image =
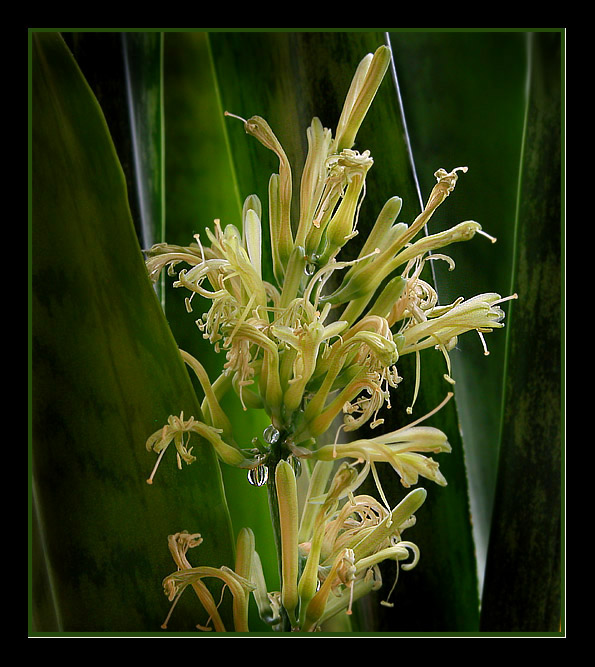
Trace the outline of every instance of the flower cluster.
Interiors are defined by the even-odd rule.
[[[391,512],[379,486],[382,502],[352,493],[365,477],[380,462],[389,462],[406,488],[417,483],[420,475],[442,485],[447,483],[430,454],[450,451],[445,434],[433,428],[412,426],[379,437],[321,446],[318,440],[342,419],[339,430],[350,432],[366,424],[373,429],[382,424],[381,410],[390,406],[390,394],[400,383],[399,358],[432,347],[444,353],[450,382],[449,353],[460,335],[471,330],[483,334],[503,326],[502,297],[491,293],[439,306],[436,291],[420,277],[426,261],[440,259],[454,265],[441,249],[483,233],[478,222],[466,221],[437,234],[420,234],[436,210],[453,191],[462,168],[436,171],[436,182],[421,213],[409,224],[398,221],[402,202],[396,195],[385,203],[355,259],[341,259],[341,250],[358,232],[359,213],[373,159],[368,151],[354,151],[354,139],[390,63],[390,51],[384,46],[362,59],[348,92],[334,137],[315,117],[307,130],[308,152],[300,182],[298,213],[292,211],[293,174],[286,154],[266,120],[257,116],[242,121],[245,131],[278,156],[279,170],[270,177],[267,215],[273,278],[267,281],[263,257],[265,211],[257,195],[245,199],[240,227],[217,220],[202,240],[198,233],[187,247],[157,244],[147,252],[147,270],[154,281],[166,267],[176,278],[174,285],[188,290],[187,309],[191,312],[194,295],[208,299],[211,307],[195,321],[202,334],[226,358],[219,378],[212,383],[199,361],[183,350],[182,357],[195,373],[205,393],[200,419],[171,417],[167,425],[148,439],[146,447],[162,456],[171,441],[186,464],[193,460],[187,441],[192,433],[209,441],[223,462],[248,469],[250,482],[263,485],[274,473],[282,533],[283,589],[273,602],[259,588],[262,577],[247,567],[221,573],[235,597],[244,599],[251,586],[273,624],[285,614],[294,628],[310,630],[358,596],[378,585],[378,562],[384,558],[405,559],[417,547],[399,538],[426,494],[414,490]],[[245,445],[219,403],[225,391],[235,391],[245,409],[264,409],[272,423],[259,447]],[[308,462],[311,496],[298,527],[292,467],[286,459]],[[176,558],[180,572],[167,579],[167,589],[172,600],[190,582],[203,600],[202,577],[211,575]],[[349,462],[336,469],[337,462],[345,459]]]
[[[424,502],[427,492],[421,488],[410,492],[394,509],[388,510],[370,495],[353,495],[364,477],[353,464],[343,463],[335,470],[333,463],[318,461],[313,469],[306,503],[300,518],[297,511],[296,479],[293,467],[284,459],[276,465],[275,482],[279,503],[282,550],[282,591],[269,593],[258,553],[255,548],[254,533],[248,528],[242,529],[237,537],[235,569],[226,567],[192,566],[186,556],[187,550],[202,543],[201,535],[184,532],[169,536],[168,545],[178,569],[163,580],[164,591],[173,604],[163,625],[164,629],[177,602],[188,585],[193,588],[209,617],[206,623],[196,626],[202,630],[227,631],[215,601],[204,580],[210,578],[219,579],[232,594],[234,631],[248,633],[248,614],[249,596],[253,593],[261,618],[275,628],[281,628],[284,616],[288,617],[291,629],[309,632],[317,630],[322,623],[342,611],[350,615],[353,602],[383,585],[378,563],[390,559],[396,562],[411,560],[400,567],[405,570],[415,566],[419,558],[419,550],[414,543],[401,540],[402,532],[416,523],[414,513]]]

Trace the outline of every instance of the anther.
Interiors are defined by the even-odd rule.
[[[156,473],[158,467],[165,452],[167,448],[168,447],[164,447],[159,454],[158,458],[151,473],[149,478],[146,480],[148,485],[153,483],[153,479]]]
[[[479,230],[478,228],[477,233],[489,239],[492,243],[496,243],[497,242],[497,238],[487,233],[480,229]]]

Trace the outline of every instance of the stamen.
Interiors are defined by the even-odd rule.
[[[517,293],[513,293],[513,294],[507,297],[504,297],[496,301],[491,305],[494,305],[499,304],[510,300],[514,300],[518,299],[518,295]]]
[[[497,242],[497,238],[492,236],[480,229],[478,229],[476,233],[477,233],[489,239],[492,243],[496,243]]]
[[[416,376],[414,392],[412,403],[409,407],[406,408],[406,414],[412,414],[414,405],[417,399],[418,394],[420,385],[420,367],[421,363],[419,350],[415,350],[416,360]]]
[[[149,478],[146,480],[147,484],[151,484],[153,483],[153,479],[158,467],[165,452],[167,448],[168,447],[164,447],[159,454],[158,458],[152,471]]]
[[[183,588],[182,588],[174,600],[166,617],[166,618],[161,626],[162,629],[167,629],[167,625],[174,609],[178,602],[181,596],[185,589]]]
[[[357,206],[355,216],[354,215],[353,231],[351,237],[355,236],[358,232],[356,228],[358,223],[360,211],[363,201],[366,195],[366,181],[364,176],[362,191],[362,193]]]
[[[337,454],[336,449],[336,447],[338,443],[338,439],[340,431],[345,425],[343,422],[338,428],[336,433],[334,442],[333,447],[333,458],[336,458]]]
[[[210,632],[214,628],[207,626],[212,619],[212,615],[210,615],[207,620],[205,626],[198,624],[196,626],[198,630]],[[227,587],[225,584],[222,589],[219,601],[216,605],[216,609],[219,609],[220,605],[221,605],[224,593]]]
[[[191,296],[185,298],[185,303],[186,309],[188,313],[193,313],[192,309],[191,302],[193,298],[196,293],[192,292]]]
[[[373,462],[370,462],[370,468],[376,484],[378,491],[383,502],[389,514],[387,521],[387,526],[392,525],[391,512],[390,506],[385,495],[375,466]]]
[[[488,350],[486,342],[484,337],[481,331],[477,330],[477,333],[482,343],[482,344],[484,351],[484,355],[487,356],[490,354],[489,350]]]
[[[354,591],[353,581],[351,581],[349,585],[350,593],[349,600],[349,604],[347,609],[346,612],[347,615],[352,615],[352,607],[353,603]]]
[[[443,375],[444,379],[451,384],[455,384],[454,380],[451,373],[451,362],[450,357],[444,343],[439,342],[436,347],[440,349],[443,354],[445,360],[447,365],[447,373]]]
[[[393,432],[396,434],[403,430],[408,429],[424,421],[435,414],[444,407],[449,400],[454,396],[454,392],[448,392],[446,396],[439,405],[438,405],[425,415],[410,423],[405,426]]]
[[[206,261],[204,253],[204,249],[200,240],[200,234],[197,233],[193,236],[196,240],[200,250],[203,263],[207,262]]]
[[[199,624],[196,624],[196,628],[200,630],[205,632],[209,632],[212,631],[212,628],[207,626],[203,626]],[[208,622],[210,619],[210,618],[206,621]]]
[[[224,111],[224,116],[232,117],[237,119],[241,121],[245,124],[247,123],[246,119],[245,119],[238,115],[231,113],[227,111]]]
[[[394,603],[389,602],[389,599],[393,592],[396,586],[398,579],[399,573],[399,569],[400,571],[398,560],[396,562],[396,572],[394,581],[392,586],[385,600],[380,602],[381,606],[392,608],[394,607]]]

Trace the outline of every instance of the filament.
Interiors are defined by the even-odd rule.
[[[168,447],[164,447],[159,454],[158,458],[152,471],[150,477],[146,480],[148,484],[152,484],[153,483],[153,479],[162,458],[167,448]]]
[[[248,122],[243,118],[240,116],[227,111],[224,111],[224,116],[232,117],[237,119],[241,121],[245,124]]]

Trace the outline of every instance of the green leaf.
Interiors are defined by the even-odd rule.
[[[227,139],[227,120],[224,116],[212,65],[208,34],[199,32],[186,33],[166,33],[164,41],[164,93],[166,149],[166,239],[168,243],[189,244],[197,232],[206,243],[205,228],[212,228],[214,219],[220,219],[222,225],[233,224],[241,229],[242,199],[238,190],[234,166]],[[270,591],[279,589],[276,554],[271,526],[266,488],[253,487],[248,483],[246,471],[223,465],[222,470],[226,498],[232,519],[234,534],[248,525],[255,534],[256,548],[262,561]],[[225,352],[216,353],[195,324],[195,320],[210,308],[210,302],[196,294],[192,302],[193,312],[189,314],[185,306],[186,291],[172,288],[172,279],[165,279],[165,310],[170,327],[179,346],[199,359],[213,381],[218,377],[225,362]],[[232,422],[235,432],[243,438],[242,445],[250,448],[252,438],[261,435],[270,422],[264,411],[244,411],[238,398],[232,392],[223,399],[224,409]],[[250,626],[251,630],[271,630],[260,621],[253,605]],[[202,397],[202,390],[195,381],[195,390]]]
[[[559,632],[562,618],[561,601],[561,426],[561,351],[562,306],[561,301],[562,141],[561,34],[554,32],[531,33],[530,48],[529,104],[526,117],[520,181],[513,278],[513,289],[518,292],[519,300],[513,304],[510,319],[498,478],[482,608],[482,629],[486,631],[531,632]]]
[[[461,175],[454,193],[432,218],[429,229],[434,234],[462,220],[476,220],[487,233],[497,238],[496,245],[479,236],[469,242],[451,245],[446,252],[457,264],[451,273],[444,262],[434,262],[432,266],[441,303],[450,303],[460,296],[468,297],[487,292],[510,293],[520,151],[526,99],[526,32],[391,32],[391,41],[417,173],[423,192],[428,193],[433,185],[435,169],[468,166],[469,172]],[[456,400],[468,473],[471,508],[481,587],[487,550],[496,482],[506,334],[501,330],[485,336],[490,355],[484,356],[481,341],[473,334],[461,337],[451,354]]]
[[[34,583],[41,581],[32,591],[34,632],[115,632],[158,631],[169,606],[161,587],[162,578],[176,569],[167,548],[167,535],[180,530],[203,533],[204,543],[188,557],[193,562],[212,565],[233,564],[233,541],[219,467],[211,447],[197,440],[193,449],[198,461],[177,471],[174,452],[168,450],[152,487],[145,482],[157,457],[144,449],[146,438],[162,426],[170,414],[200,417],[198,402],[158,301],[148,279],[130,213],[123,174],[101,110],[64,42],[57,33],[32,34],[32,313],[32,481],[37,535]],[[191,597],[183,598],[169,627],[187,629],[205,621]],[[221,613],[229,619],[228,600]]]
[[[136,192],[140,213],[142,245],[147,248],[155,242],[164,241],[165,223],[164,153],[163,108],[163,77],[162,73],[163,45],[163,35],[159,33],[122,33],[122,45],[125,75],[127,104],[130,121],[135,173]]]
[[[164,238],[164,154],[162,53],[163,49],[163,34],[156,32],[143,33],[139,32],[76,32],[64,33],[64,37],[100,105],[125,174],[131,212],[141,247],[146,248]]]
[[[142,248],[150,248],[154,243],[164,241],[165,223],[163,81],[163,35],[158,32],[143,33],[139,32],[74,32],[63,35],[102,109],[125,175],[131,212],[138,238]],[[156,287],[163,304],[164,279]]]

